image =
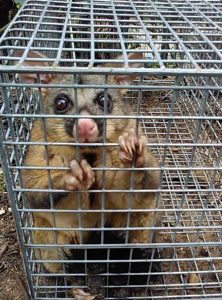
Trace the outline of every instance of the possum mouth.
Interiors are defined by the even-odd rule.
[[[91,153],[83,153],[83,159],[86,159],[88,163],[92,166],[94,165],[97,160],[97,154],[95,153],[89,152]]]

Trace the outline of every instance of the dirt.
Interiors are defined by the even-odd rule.
[[[3,174],[1,172],[0,177],[0,288],[1,292],[0,297],[1,300],[25,300],[25,295],[23,285],[25,278],[22,260],[16,232],[15,225],[13,217],[9,203],[3,178]]]

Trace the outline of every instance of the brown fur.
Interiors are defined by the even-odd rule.
[[[47,212],[34,212],[35,227],[52,227],[79,228],[78,213],[65,213],[67,209],[78,209],[77,192],[73,191],[59,200],[55,207],[57,209],[64,209],[64,213],[60,212],[54,214]],[[108,226],[125,228],[127,224],[127,213],[118,213],[118,209],[127,209],[129,205],[129,193],[106,193],[105,209],[114,209],[114,213],[105,213],[105,222]],[[82,211],[82,227],[87,228],[101,227],[101,214],[93,212],[84,212],[84,209],[101,209],[102,194],[96,193],[92,201],[88,191],[80,194],[80,200]],[[110,171],[105,171],[105,187],[103,187],[103,176],[101,171],[96,171],[96,180],[92,189],[130,189],[131,171]],[[52,231],[35,230],[34,235],[34,244],[64,244],[81,243],[79,230],[58,231],[56,239]],[[64,166],[69,167],[70,161],[76,159],[76,150],[74,146],[48,146],[49,160],[49,166],[58,167]],[[48,118],[45,122],[47,142],[75,142],[67,133],[64,128],[64,120],[60,118]],[[129,119],[108,119],[106,129],[106,141],[110,143],[117,143],[119,136],[136,127],[135,120]],[[48,170],[25,170],[23,174],[24,188],[48,189]],[[157,189],[159,182],[159,171],[135,171],[134,176],[134,189]],[[44,146],[30,146],[25,161],[25,166],[47,166],[47,160]],[[91,101],[99,91],[95,89],[79,88],[77,92],[78,98],[78,107],[86,107],[95,115],[102,114]],[[136,193],[132,194],[131,207],[135,209],[154,208],[156,204],[155,198],[156,193],[152,192]],[[123,101],[120,90],[110,90],[109,94],[113,101],[113,108],[112,115],[128,115],[132,114],[130,107]],[[131,167],[132,163],[123,163],[119,156],[119,147],[106,147],[106,167]],[[152,225],[153,213],[149,212],[131,213],[130,227],[148,227]],[[55,95],[60,92],[60,88],[47,88],[42,90],[43,98],[43,113],[54,114],[53,106]],[[35,252],[38,259],[63,259],[63,251],[70,252],[66,249],[52,248],[44,248]],[[70,171],[50,170],[52,189],[64,189],[64,177]],[[80,158],[86,158],[88,153],[96,153],[96,159],[91,167],[103,167],[101,147],[92,148],[86,146],[80,150]],[[150,230],[142,230],[130,231],[129,242],[146,243],[150,241]],[[42,120],[36,120],[32,132],[32,141],[44,141],[44,128]],[[146,146],[143,153],[144,167],[158,167],[158,163],[149,149]],[[80,79],[84,83],[103,84],[105,79],[103,75],[85,75]],[[72,75],[63,75],[65,76],[48,77],[48,82],[72,83]],[[59,263],[45,262],[44,265],[49,272],[63,272],[63,266]],[[42,192],[33,193],[25,193],[28,200],[40,203],[45,196]],[[109,76],[109,83],[113,84],[130,81],[134,78]],[[86,243],[89,236],[89,231],[83,231],[82,242]],[[73,89],[62,89],[64,93],[69,94],[73,99],[74,95]],[[27,78],[24,74],[22,80],[31,82],[34,77],[29,74]],[[139,128],[139,135],[143,134]],[[73,107],[73,114],[76,114]]]

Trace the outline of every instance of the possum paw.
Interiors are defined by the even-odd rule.
[[[90,295],[90,294],[85,292],[84,290],[80,289],[72,289],[71,291],[72,295],[76,298],[74,299],[81,300],[91,300],[95,299],[96,296]]]
[[[95,180],[95,174],[91,167],[86,160],[81,160],[80,163],[73,159],[70,163],[70,171],[66,174],[64,178],[65,184],[65,188],[69,190],[80,190],[89,189],[93,184]]]
[[[122,162],[125,163],[132,163],[134,160],[136,168],[137,167],[143,167],[144,163],[145,163],[144,150],[146,142],[146,139],[144,135],[138,134],[137,134],[135,129],[131,128],[128,132],[123,135],[119,137],[118,141],[120,146],[120,151],[119,155]]]

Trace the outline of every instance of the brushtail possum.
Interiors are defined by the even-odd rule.
[[[47,212],[33,212],[35,227],[46,227],[50,230],[36,230],[33,235],[34,243],[39,244],[59,244],[62,248],[46,248],[36,251],[37,258],[45,259],[44,265],[47,270],[54,273],[63,272],[63,264],[58,262],[63,259],[64,252],[69,257],[70,251],[61,245],[86,243],[91,233],[86,228],[98,228],[102,225],[101,220],[101,214],[92,210],[100,210],[103,204],[108,211],[104,213],[104,222],[105,226],[124,229],[116,233],[122,234],[127,226],[136,230],[130,230],[128,238],[130,243],[147,243],[150,239],[150,231],[148,227],[152,225],[153,217],[153,212],[143,212],[142,209],[154,208],[156,204],[156,192],[135,192],[139,189],[157,189],[160,175],[159,171],[153,170],[144,170],[144,167],[158,167],[159,165],[157,161],[146,144],[146,139],[141,130],[137,128],[135,119],[116,119],[109,118],[105,121],[103,116],[129,116],[133,113],[129,104],[123,101],[123,92],[120,86],[129,84],[137,77],[133,75],[109,75],[107,83],[111,86],[106,91],[101,87],[105,82],[105,75],[80,75],[78,81],[79,87],[76,89],[59,87],[58,83],[65,84],[73,84],[73,76],[68,74],[62,75],[41,74],[39,78],[45,85],[41,90],[43,114],[57,115],[64,114],[66,118],[57,117],[53,118],[37,119],[34,123],[31,136],[31,141],[40,142],[73,143],[77,141],[83,144],[80,148],[77,156],[76,146],[70,145],[66,146],[50,144],[47,148],[47,153],[44,145],[31,145],[28,149],[24,164],[25,166],[44,167],[49,166],[55,168],[49,171],[42,169],[28,169],[23,171],[23,181],[25,189],[52,189],[58,191],[52,193],[39,191],[26,193],[26,197],[31,207],[44,209],[52,207],[63,211],[53,213]],[[105,168],[123,168],[119,171],[105,170],[103,174],[101,170],[92,170],[104,167],[104,151],[102,147],[91,146],[87,143],[102,143],[105,135],[105,141],[111,146],[105,146]],[[105,201],[102,200],[102,193],[91,193],[89,189],[100,190],[128,190],[134,188],[135,193],[119,192],[105,192]],[[144,56],[140,53],[131,53],[128,57],[130,67],[139,67],[143,64],[130,62],[130,60],[141,60]],[[28,83],[35,83],[37,78],[35,73],[20,74],[21,81]],[[32,62],[27,60],[23,64],[34,67],[43,65],[47,66],[46,62]],[[140,209],[140,212],[132,212],[129,219],[127,212],[118,212],[119,209],[129,209]],[[77,289],[75,295],[76,299],[83,299],[85,291]],[[77,228],[72,230],[58,230],[56,235],[50,228],[54,227],[61,228]],[[30,52],[28,57],[37,58],[44,56],[36,52]],[[81,88],[81,85],[99,84],[99,88]],[[77,210],[81,206],[81,219],[77,212],[66,212],[66,210]],[[113,84],[119,84],[121,89],[111,89]],[[139,168],[133,172],[127,169],[133,166]],[[59,170],[55,167],[68,167],[68,170]],[[53,88],[46,85],[56,83],[57,87]],[[77,120],[73,117],[77,114],[81,116]],[[114,67],[109,62],[105,67]],[[59,260],[56,262],[47,262],[47,260]],[[109,144],[118,143],[118,147]],[[76,191],[81,191],[78,198]],[[101,116],[101,118],[93,118],[93,116]],[[83,230],[80,235],[80,226]]]

